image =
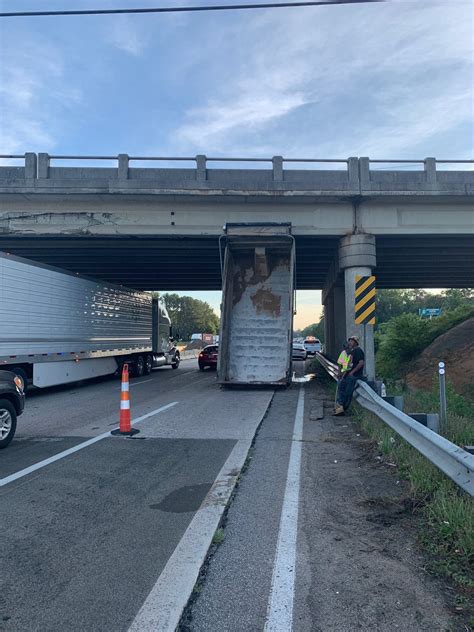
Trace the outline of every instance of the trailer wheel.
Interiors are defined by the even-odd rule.
[[[135,365],[135,369],[134,373],[136,377],[141,377],[144,375],[145,369],[145,362],[144,358],[141,355],[137,357]]]
[[[153,359],[151,355],[147,355],[145,359],[144,373],[145,375],[149,375],[151,373],[153,365]]]
[[[12,403],[7,400],[0,400],[0,449],[7,447],[12,440],[16,430],[17,417],[15,409]]]
[[[22,382],[22,389],[25,395],[28,389],[28,379],[26,373],[22,368],[16,367],[12,369],[13,374],[14,373],[19,377]]]
[[[180,362],[180,358],[179,354],[176,354],[173,362],[172,363],[172,369],[178,369]]]

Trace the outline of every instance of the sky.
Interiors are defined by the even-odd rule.
[[[474,140],[473,108],[474,4],[471,0],[395,0],[383,3],[233,12],[113,16],[14,18],[0,20],[0,154],[22,154],[26,151],[82,155],[111,155],[190,156],[201,154],[216,156],[334,158],[369,155],[372,159],[473,158]],[[0,0],[0,10],[143,7],[217,4],[209,0]],[[320,292],[300,291],[296,328],[318,320],[321,312]],[[218,312],[221,297],[219,292],[185,293],[209,301]]]

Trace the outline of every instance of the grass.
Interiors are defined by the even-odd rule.
[[[225,536],[224,529],[222,528],[218,528],[215,532],[213,538],[212,543],[217,546],[221,544],[224,540]]]
[[[420,541],[430,554],[429,570],[440,576],[450,578],[461,592],[466,594],[468,599],[474,595],[474,500],[376,416],[356,405],[354,418],[364,431],[374,440],[384,460],[397,465],[397,476],[408,482],[408,493],[413,506],[417,509],[421,518],[420,527]],[[470,403],[457,400],[456,412],[448,413],[448,426],[445,437],[459,445],[473,444],[473,419],[459,413],[466,412],[470,414]],[[405,409],[414,412],[433,412],[433,407],[427,407],[433,396],[429,393],[419,392],[406,396]]]

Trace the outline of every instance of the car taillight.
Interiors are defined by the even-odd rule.
[[[19,390],[23,391],[23,383],[21,379],[17,376],[14,377],[14,382]]]

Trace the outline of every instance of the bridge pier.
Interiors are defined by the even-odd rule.
[[[344,272],[346,332],[347,336],[357,335],[365,354],[365,369],[367,377],[371,381],[375,379],[375,368],[374,345],[373,326],[367,324],[364,337],[364,325],[355,325],[355,284],[357,275],[370,276],[376,265],[376,253],[375,236],[366,234],[355,234],[347,235],[341,239],[339,247],[339,269]]]
[[[345,301],[345,287],[337,285],[333,287],[326,293],[324,303],[324,312],[325,354],[336,360],[341,350],[343,343],[346,338],[346,324]]]

